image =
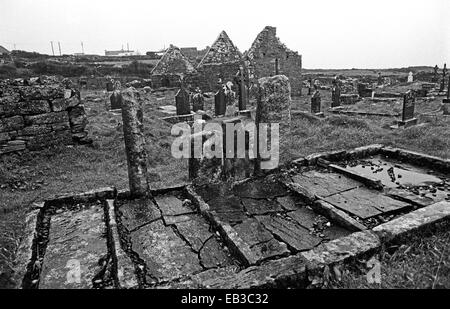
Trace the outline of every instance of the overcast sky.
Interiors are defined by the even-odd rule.
[[[0,0],[0,44],[9,49],[18,49],[51,54],[50,40],[54,42],[57,53],[57,41],[61,42],[63,53],[81,52],[81,40],[87,53],[104,54],[104,49],[117,50],[129,43],[130,48],[142,52],[161,49],[171,44],[181,47],[195,47],[202,48],[213,43],[221,30],[225,30],[242,53],[248,49],[258,33],[267,25],[276,26],[279,39],[288,46],[303,55],[303,68],[382,68],[437,64],[441,67],[444,62],[450,62],[450,1],[446,0],[281,0],[230,0],[226,1],[208,0],[120,0]]]

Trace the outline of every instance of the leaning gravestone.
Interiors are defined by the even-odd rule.
[[[398,122],[399,127],[408,127],[417,124],[417,118],[414,117],[415,107],[415,98],[412,91],[408,91],[404,96],[403,100],[402,119],[402,120]]]
[[[190,108],[189,93],[183,88],[181,88],[177,93],[175,98],[176,102],[176,111],[177,115],[186,115],[191,113]]]
[[[226,96],[223,87],[221,87],[219,91],[215,94],[215,116],[225,115],[226,111]]]

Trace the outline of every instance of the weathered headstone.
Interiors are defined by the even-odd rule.
[[[184,88],[180,88],[175,97],[176,103],[176,111],[177,115],[186,115],[191,113],[190,109],[190,105],[189,94]]]
[[[340,106],[341,89],[340,82],[337,78],[333,81],[332,96],[331,108]]]
[[[308,93],[308,95],[311,95],[313,87],[313,80],[311,77],[309,80]]]
[[[275,75],[279,75],[279,61],[277,57],[275,60]]]
[[[128,168],[130,194],[134,197],[150,195],[149,186],[147,180],[148,173],[147,166],[147,155],[145,147],[145,141],[143,119],[143,102],[139,98],[139,93],[133,88],[129,88],[122,92],[123,98],[122,109],[122,113],[124,137]]]
[[[311,98],[311,113],[316,115],[321,114],[321,103],[322,99],[321,99],[319,90],[315,90]]]
[[[246,110],[247,106],[248,98],[248,89],[246,85],[245,80],[244,70],[241,66],[235,80],[236,80],[238,87],[238,106],[239,110]]]
[[[443,114],[446,115],[450,116],[450,75],[449,78],[447,87],[447,95],[446,99],[443,99]]]
[[[120,90],[114,90],[110,97],[110,102],[111,110],[121,109],[123,104],[123,100],[122,95]]]
[[[193,95],[192,98],[193,112],[196,112],[200,110],[204,111],[204,98],[202,93],[198,91],[198,92]]]
[[[414,95],[412,91],[408,91],[404,96],[403,101],[402,116],[402,120],[398,122],[398,125],[401,126],[408,127],[417,124],[417,118],[414,118],[415,106],[415,99]]]
[[[226,96],[223,87],[221,87],[219,91],[215,94],[215,114],[216,116],[225,115],[226,111]]]
[[[445,87],[445,82],[447,70],[446,64],[445,62],[444,67],[442,73],[442,78],[440,86],[440,90],[441,92],[444,91]]]
[[[265,129],[260,124],[270,124],[270,126],[266,127],[269,138],[264,141],[267,146],[265,150],[274,149],[275,143],[278,143],[279,154],[277,152],[278,159],[284,148],[287,147],[287,143],[290,136],[291,118],[291,91],[289,79],[283,75],[278,75],[273,77],[267,77],[259,79],[259,90],[256,113],[256,120],[258,147],[258,152],[257,169],[264,167],[264,169],[272,169],[277,167],[279,162],[276,158],[272,157],[264,159],[261,150],[261,137],[261,131]],[[277,132],[273,129],[279,126],[278,137],[276,134]]]
[[[383,84],[383,79],[381,75],[381,72],[378,73],[377,81],[377,85],[379,85],[379,86]]]
[[[435,64],[432,80],[433,84],[434,83],[438,82],[438,73],[439,67],[436,65]]]

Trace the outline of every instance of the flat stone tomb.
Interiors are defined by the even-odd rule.
[[[395,213],[411,207],[409,203],[397,200],[386,195],[379,191],[367,188],[364,184],[346,176],[336,173],[313,170],[294,175],[291,179],[298,192],[312,200],[319,199],[329,203],[335,207],[363,220],[386,214]]]
[[[51,216],[49,220],[50,224],[45,254],[41,262],[41,270],[38,288],[42,289],[62,288],[75,289],[82,289],[98,287],[107,284],[108,278],[103,278],[102,274],[105,270],[110,260],[107,243],[106,234],[106,227],[104,219],[104,211],[102,205],[87,205],[83,206],[78,209],[68,210],[57,210],[55,214]]]
[[[145,284],[151,285],[174,280],[214,268],[230,266],[234,265],[235,261],[222,241],[213,230],[207,221],[198,215],[188,200],[184,199],[180,192],[172,192],[166,194],[155,196],[155,203],[147,199],[143,199],[131,201],[120,201],[119,210],[120,220],[126,229],[130,242],[132,255],[136,255],[144,262],[145,272]]]
[[[209,206],[209,212],[226,233],[226,237],[236,246],[238,251],[250,265],[257,264],[269,259],[274,259],[314,248],[323,242],[350,234],[350,232],[314,212],[306,203],[290,192],[278,181],[264,179],[250,181],[231,188],[223,185],[209,185],[196,188],[197,192]]]

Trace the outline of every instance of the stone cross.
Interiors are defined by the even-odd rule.
[[[148,175],[147,164],[147,155],[145,147],[145,141],[143,120],[143,101],[139,100],[139,93],[133,88],[129,88],[122,92],[123,100],[122,113],[125,147],[127,159],[130,193],[132,197],[147,196],[151,194],[147,180]]]

